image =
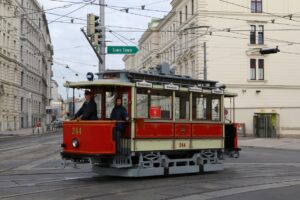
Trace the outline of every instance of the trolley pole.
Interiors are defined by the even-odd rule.
[[[99,73],[105,71],[106,66],[105,54],[105,50],[106,46],[105,41],[106,37],[105,20],[105,0],[99,0],[100,10],[100,25],[102,32],[102,38],[99,40],[101,41],[100,48],[100,55],[102,62],[103,63],[99,62]]]
[[[205,41],[203,45],[204,51],[204,80],[207,80],[207,46]]]

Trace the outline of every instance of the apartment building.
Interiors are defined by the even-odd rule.
[[[40,4],[35,0],[1,0],[0,3],[0,56],[0,88],[2,88],[0,95],[0,130],[14,130],[22,128],[33,127],[38,121],[46,124],[46,107],[50,102],[50,88],[52,57],[53,53],[47,20]]]
[[[298,77],[300,70],[299,66],[300,60],[300,42],[299,33],[300,19],[299,10],[300,2],[295,0],[184,0],[172,0],[172,10],[162,19],[157,27],[159,34],[159,52],[160,62],[168,62],[178,74],[188,75],[195,78],[204,79],[204,73],[211,80],[216,80],[227,85],[227,89],[238,94],[236,101],[236,121],[246,125],[246,134],[261,137],[300,137],[300,119],[294,116],[300,115],[300,81]],[[276,54],[262,54],[260,50],[276,49],[277,45],[280,52]],[[136,66],[142,66],[143,58],[136,58],[135,63],[141,63]],[[143,49],[140,47],[140,55],[143,55]],[[125,62],[127,69],[129,62]]]

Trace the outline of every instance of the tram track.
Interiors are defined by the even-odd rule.
[[[137,181],[139,184],[135,186],[131,189],[122,189],[118,191],[106,192],[102,192],[101,194],[89,195],[88,196],[84,195],[79,198],[71,198],[77,200],[98,198],[117,195],[117,193],[132,194],[136,192],[141,193],[150,190],[160,190],[186,186],[194,188],[197,190],[196,184],[201,180],[205,180],[206,183],[214,184],[219,181],[248,182],[243,180],[257,179],[258,178],[265,181],[262,183],[260,182],[256,184],[244,184],[238,188],[244,188],[248,187],[257,188],[274,184],[280,185],[284,185],[285,182],[288,185],[294,185],[289,183],[295,183],[300,184],[300,173],[289,174],[288,172],[278,175],[273,176],[269,175],[264,176],[262,175],[250,175],[238,177],[232,177],[232,175],[227,175],[225,176],[220,173],[215,174],[211,174],[182,176],[166,177],[148,178],[130,179],[126,178],[115,178],[89,177],[74,179],[65,179],[57,181],[50,181],[40,182],[33,185],[26,185],[22,186],[28,188],[33,187],[44,186],[59,187],[63,186],[62,188],[50,189],[45,189],[40,191],[32,192],[28,192],[12,195],[4,196],[0,196],[0,199],[12,198],[22,196],[27,196],[39,194],[44,194],[57,191],[64,190],[72,192],[68,190],[75,190],[78,188],[90,188],[88,189],[104,188],[110,185],[120,185],[132,183],[133,181]],[[225,191],[238,187],[235,185],[223,184],[228,187],[222,189]],[[73,187],[65,187],[65,185],[61,185],[62,181],[65,184],[75,184],[77,185]],[[76,184],[82,182],[80,181],[85,178],[85,184]],[[212,192],[217,191],[207,189],[206,192]],[[199,193],[191,193],[188,195],[199,195]],[[172,199],[176,197],[167,197],[164,199]],[[187,177],[196,177],[191,179],[186,180]],[[161,183],[162,178],[167,185]],[[21,186],[11,187],[12,188],[23,187]],[[151,186],[151,182],[157,183],[152,185]],[[236,167],[233,171],[238,170]],[[179,196],[175,198],[179,198]],[[208,177],[213,176],[215,177]]]

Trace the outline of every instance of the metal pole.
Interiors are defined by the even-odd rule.
[[[100,55],[102,62],[103,63],[99,62],[99,73],[105,71],[105,65],[106,67],[105,60],[105,50],[106,46],[105,41],[106,37],[105,36],[106,31],[105,28],[105,0],[99,0],[100,8],[100,25],[102,32],[102,38],[99,40],[101,41],[100,48]]]
[[[204,80],[207,80],[207,46],[205,41],[203,45],[204,51]]]
[[[73,100],[72,104],[73,102],[72,110],[73,118],[75,115],[75,90],[73,87]]]
[[[81,29],[82,32],[86,38],[92,48],[96,55],[99,61],[99,66],[102,62],[103,64],[103,61],[101,57],[101,55],[99,55],[99,54],[95,48],[92,43],[89,39],[87,35],[84,30],[85,29]]]

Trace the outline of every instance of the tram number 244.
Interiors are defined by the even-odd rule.
[[[82,135],[82,128],[78,128],[74,127],[72,129],[72,135]]]
[[[178,145],[179,148],[186,148],[187,146],[188,145],[184,142],[180,142]]]

